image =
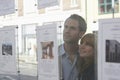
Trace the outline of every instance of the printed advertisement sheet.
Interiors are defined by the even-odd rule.
[[[0,16],[10,14],[15,12],[15,0],[0,0]]]
[[[16,58],[16,54],[14,53],[16,52],[15,45],[15,41],[16,43],[15,38],[15,28],[1,28],[0,31],[0,54],[1,52],[0,57],[0,74],[17,74]]]
[[[120,80],[120,19],[105,19],[103,20],[99,20],[99,26],[98,41],[98,80]]]
[[[38,70],[39,80],[59,80],[59,76],[58,61],[58,50],[57,46],[58,48],[57,43],[58,45],[57,40],[57,25],[55,24],[46,24],[48,25],[38,26],[37,29],[37,39],[38,55]]]

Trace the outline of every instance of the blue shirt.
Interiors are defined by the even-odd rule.
[[[69,57],[68,53],[65,52],[64,47],[62,44],[59,48],[59,55],[61,58],[60,57],[61,62],[62,66],[61,64],[62,70],[62,74],[63,80],[77,80],[78,76],[78,72],[76,68],[76,62],[78,57],[78,53],[74,54],[76,55],[74,60],[73,63],[70,61],[68,57]]]

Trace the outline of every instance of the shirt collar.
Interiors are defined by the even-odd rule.
[[[61,56],[65,54],[64,44],[62,44],[59,46],[60,54]]]

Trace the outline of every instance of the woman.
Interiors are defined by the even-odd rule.
[[[83,37],[80,42],[79,50],[80,54],[80,60],[78,61],[78,65],[77,65],[79,72],[79,78],[78,76],[79,80],[95,80],[95,69],[94,65],[95,67],[94,62],[95,48],[95,38],[94,34],[90,33],[89,33],[84,36]]]

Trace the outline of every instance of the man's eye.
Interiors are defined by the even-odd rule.
[[[75,30],[75,27],[71,27],[72,30]]]

